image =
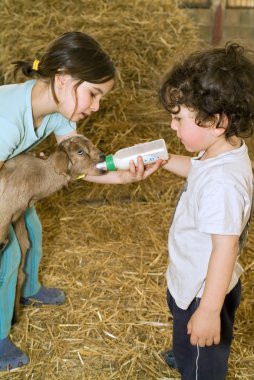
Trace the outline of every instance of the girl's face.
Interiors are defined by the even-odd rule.
[[[211,132],[211,128],[207,127],[202,127],[198,126],[195,122],[196,112],[189,110],[186,106],[182,105],[178,114],[172,114],[171,128],[178,133],[176,134],[185,147],[187,151],[192,152],[197,152],[201,151],[206,150],[213,144],[214,140],[214,136]]]
[[[113,79],[108,81],[104,83],[96,84],[88,82],[84,82],[80,84],[76,89],[75,86],[79,81],[74,79],[69,75],[58,75],[55,80],[55,89],[56,95],[59,101],[57,108],[57,112],[61,113],[64,116],[72,121],[77,122],[88,117],[91,113],[99,110],[100,103],[100,99],[110,91],[113,87],[114,83]]]

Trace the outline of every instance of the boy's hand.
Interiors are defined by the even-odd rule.
[[[122,172],[123,178],[123,182],[126,183],[136,182],[145,179],[157,170],[163,165],[167,162],[163,160],[159,160],[154,163],[155,164],[144,166],[143,160],[141,156],[140,155],[137,159],[138,164],[137,168],[132,160],[130,163],[130,167],[129,171],[126,171]]]
[[[190,336],[190,341],[192,345],[197,345],[201,347],[208,346],[215,344],[219,344],[220,340],[220,334],[221,326],[220,313],[209,310],[206,310],[200,306],[199,307],[192,316],[187,325],[187,332]]]

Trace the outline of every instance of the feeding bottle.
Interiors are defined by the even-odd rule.
[[[168,154],[166,145],[164,139],[160,139],[140,144],[130,147],[122,149],[113,154],[107,156],[105,161],[96,165],[97,169],[102,169],[110,171],[114,171],[118,169],[126,170],[129,169],[130,161],[133,160],[136,167],[138,165],[137,161],[137,157],[141,156],[145,165],[151,164],[155,163],[158,159],[168,160]]]

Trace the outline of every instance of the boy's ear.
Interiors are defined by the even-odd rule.
[[[228,125],[228,117],[224,114],[220,117],[219,113],[216,117],[218,121],[211,127],[211,131],[214,136],[219,137],[224,134],[226,129],[227,129]]]

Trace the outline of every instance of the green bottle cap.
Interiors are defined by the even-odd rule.
[[[114,163],[113,159],[113,155],[112,154],[107,156],[106,157],[106,164],[108,171],[113,171],[117,170],[117,169]]]

